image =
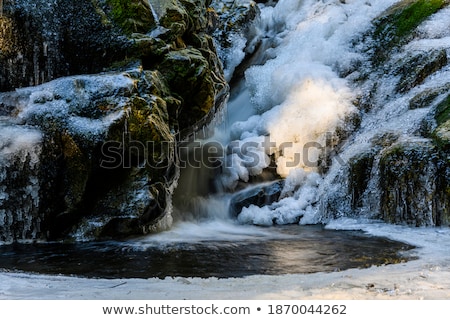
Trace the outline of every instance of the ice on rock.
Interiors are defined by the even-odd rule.
[[[2,223],[0,226],[0,241],[10,241],[20,239],[26,239],[34,236],[39,228],[38,210],[39,204],[39,160],[42,147],[42,134],[39,130],[11,124],[0,124],[0,220]],[[17,225],[21,225],[20,229],[16,229]]]
[[[40,224],[42,220],[40,206],[40,172],[44,134],[39,128],[45,129],[49,125],[62,132],[66,131],[73,136],[77,136],[90,143],[98,141],[105,137],[111,124],[123,116],[125,103],[130,96],[133,89],[133,80],[125,75],[121,74],[100,74],[65,77],[38,86],[18,89],[14,92],[2,93],[0,97],[0,102],[14,107],[14,111],[0,119],[0,209],[3,213],[4,222],[0,227],[0,241],[10,241],[40,237]]]
[[[327,218],[325,204],[336,195],[343,193],[339,201],[345,204],[346,191],[346,164],[354,156],[371,149],[370,142],[378,136],[394,131],[401,141],[405,139],[413,140],[423,120],[430,111],[430,107],[410,110],[410,100],[425,90],[434,90],[449,82],[449,67],[444,67],[425,79],[421,83],[402,94],[395,91],[402,75],[390,73],[375,75],[368,62],[367,47],[373,44],[364,37],[372,26],[373,20],[398,1],[392,0],[376,1],[309,1],[279,0],[274,8],[261,6],[261,17],[257,28],[268,37],[277,38],[277,46],[272,48],[273,58],[262,64],[251,67],[245,74],[246,85],[255,114],[247,119],[234,123],[230,129],[231,139],[241,142],[261,139],[266,136],[274,146],[264,149],[265,155],[275,157],[278,174],[286,178],[285,197],[277,203],[261,208],[255,206],[244,209],[238,218],[241,222],[258,224],[287,223],[312,223]],[[393,68],[409,57],[431,50],[449,50],[449,8],[444,8],[418,27],[415,39],[391,56],[386,64]],[[327,147],[327,138],[336,134],[337,130],[345,130],[349,119],[360,112],[353,103],[364,92],[371,92],[371,113],[363,116],[359,131],[349,137],[347,141],[340,141],[339,159],[334,159],[326,175],[318,176],[318,163]],[[231,186],[238,178],[244,181],[259,170],[252,171],[241,152],[228,156],[233,158],[225,172],[226,182]],[[369,73],[367,81],[357,83],[353,81],[365,72]],[[260,169],[266,165],[264,161],[255,168]]]

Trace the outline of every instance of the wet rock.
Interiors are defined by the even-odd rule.
[[[181,111],[182,116],[180,120],[180,126],[184,128],[200,120],[207,115],[213,106],[216,95],[214,85],[214,81],[211,75],[211,70],[208,62],[198,49],[185,49],[168,53],[161,64],[160,69],[168,81],[169,85],[173,88],[173,92],[182,98],[183,104]]]
[[[0,18],[0,91],[7,91],[17,88],[41,84],[62,76],[86,73],[98,73],[116,61],[125,60],[131,44],[122,31],[107,13],[109,7],[103,0],[93,1],[85,0],[68,2],[59,0],[49,2],[45,0],[30,1],[26,0],[4,2],[3,14]]]
[[[357,156],[349,160],[349,193],[352,199],[351,204],[353,210],[363,206],[363,196],[366,191],[371,178],[371,174],[373,169],[374,161],[377,151],[373,149],[365,153],[360,154]]]
[[[39,195],[40,191],[39,174],[41,166],[39,159],[42,151],[42,133],[35,129],[11,124],[0,123],[0,234],[0,242],[20,239],[33,238],[38,237],[41,231],[40,226],[40,222],[42,218],[42,214],[40,210],[41,205]]]
[[[374,44],[372,61],[376,65],[380,65],[387,61],[391,54],[397,50],[401,46],[410,40],[414,34],[414,30],[424,21],[433,14],[449,4],[446,0],[429,1],[423,0],[416,1],[402,0],[390,7],[389,9],[374,20],[374,24],[375,28],[372,32],[373,39],[375,40]]]
[[[450,90],[450,84],[447,84],[442,87],[438,88],[434,88],[425,90],[416,95],[410,100],[409,104],[409,108],[413,110],[416,109],[429,107],[434,104],[433,103],[440,95],[444,94]]]
[[[7,3],[1,18],[0,90],[20,89],[0,94],[0,134],[7,133],[11,145],[20,144],[20,137],[10,136],[12,125],[22,130],[35,130],[41,139],[35,144],[22,144],[13,155],[6,157],[10,145],[0,146],[0,181],[11,181],[0,188],[0,215],[9,221],[0,228],[0,239],[7,241],[26,239],[64,239],[72,237],[86,240],[123,237],[156,231],[169,227],[171,223],[171,197],[179,176],[175,153],[175,140],[181,129],[193,131],[198,120],[207,122],[221,104],[228,89],[212,39],[206,32],[208,22],[206,12],[209,1],[148,1],[94,0],[67,4],[58,0],[51,2],[21,0]],[[115,71],[94,75],[61,77],[72,74],[100,72],[106,68]],[[30,204],[17,211],[17,198],[30,199]],[[33,154],[31,163],[27,154]]]
[[[448,151],[449,151],[450,141],[450,95],[446,96],[436,107],[434,111],[434,118],[436,122],[436,127],[431,135],[439,146]]]
[[[448,162],[447,157],[439,152],[435,145],[429,141],[418,141],[416,142],[404,142],[398,143],[383,151],[380,162],[380,180],[381,200],[380,207],[384,220],[392,223],[405,224],[417,226],[426,226],[445,225],[449,223],[448,211],[449,205],[447,172]]]
[[[128,34],[135,33],[146,33],[155,28],[156,28],[157,24],[148,0],[106,0],[106,2],[110,7],[107,12],[111,15],[113,20],[122,28],[122,30]],[[97,10],[102,14],[102,12],[98,2],[94,1]],[[109,18],[103,13],[104,20]]]
[[[446,50],[438,50],[440,51],[424,52],[419,52],[412,56],[406,57],[404,61],[399,61],[395,63],[401,66],[393,73],[400,75],[400,79],[396,89],[398,92],[403,93],[420,84],[425,80],[425,78],[446,66],[448,62]]]
[[[253,23],[259,16],[260,10],[255,2],[251,0],[240,0],[238,1],[213,1],[212,4],[213,11],[210,11],[211,21],[209,28],[214,38],[217,43],[219,56],[223,62],[226,80],[230,81],[235,77],[239,79],[243,77],[244,72],[254,61],[252,57],[257,49],[261,44],[260,34],[256,29]],[[261,52],[264,52],[270,45],[262,47]]]
[[[169,219],[171,197],[178,175],[175,153],[175,139],[171,125],[176,119],[170,120],[169,106],[176,105],[176,99],[168,95],[170,91],[158,72],[137,71],[126,74],[108,74],[88,76],[78,76],[63,78],[35,87],[19,89],[15,92],[3,94],[0,99],[7,104],[19,102],[11,112],[10,121],[21,122],[18,128],[32,127],[42,138],[37,146],[40,151],[34,158],[35,180],[36,188],[34,206],[24,206],[23,216],[28,216],[34,232],[23,232],[23,239],[33,238],[56,239],[67,237],[70,233],[79,237],[86,230],[84,237],[118,237],[149,232],[163,227],[160,221]],[[0,210],[13,221],[18,221],[16,203],[18,195],[14,188],[21,188],[20,183],[12,178],[17,175],[15,169],[23,167],[6,160],[0,163],[0,172],[4,172],[4,178],[12,182],[3,193],[5,199],[0,199]],[[6,226],[2,233],[6,241],[22,239],[22,235],[14,235],[16,227],[12,224]],[[23,169],[21,180],[33,178],[30,170]],[[24,153],[36,148],[32,141],[26,141]],[[11,136],[9,144],[14,145],[20,142],[20,137]],[[1,149],[1,155],[5,154],[7,150]]]
[[[272,183],[251,187],[240,192],[233,197],[230,202],[230,206],[229,211],[230,215],[234,217],[239,215],[243,208],[252,205],[260,207],[271,204],[279,200],[283,190],[284,186],[284,180],[280,180]]]

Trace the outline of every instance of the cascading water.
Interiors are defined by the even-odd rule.
[[[373,20],[398,1],[379,1],[375,3],[360,1],[278,1],[276,6],[261,6],[261,16],[259,22],[260,39],[269,36],[276,39],[277,46],[271,49],[269,60],[249,68],[245,73],[246,85],[233,103],[239,104],[240,111],[227,111],[238,120],[231,123],[228,132],[219,132],[219,137],[228,136],[228,153],[222,161],[226,164],[219,179],[226,188],[233,189],[241,182],[248,182],[252,176],[258,176],[271,164],[270,157],[276,162],[277,173],[286,180],[283,194],[288,195],[271,205],[262,207],[252,206],[244,208],[238,218],[239,222],[256,224],[291,223],[300,220],[301,224],[325,222],[331,219],[361,213],[366,217],[379,217],[381,195],[383,191],[379,189],[378,166],[382,153],[375,156],[372,172],[368,172],[369,180],[359,199],[352,199],[352,190],[349,171],[356,156],[373,151],[375,145],[381,150],[387,146],[375,141],[392,134],[395,143],[428,143],[418,130],[446,92],[445,87],[449,82],[449,70],[445,64],[448,53],[448,33],[442,31],[448,9],[444,9],[417,29],[419,36],[390,57],[383,67],[377,67],[371,62],[370,49],[374,44],[369,35]],[[438,51],[436,61],[444,61],[444,67],[434,67],[426,78],[410,89],[396,67],[412,57],[420,55],[425,50]],[[415,97],[433,89],[441,93],[435,102],[421,108],[411,108],[410,103]],[[356,106],[365,98],[370,106],[370,112]],[[427,203],[414,209],[426,211]],[[355,208],[352,202],[359,201],[364,204]],[[238,100],[248,94],[250,101]],[[423,64],[438,64],[431,59]],[[424,212],[424,216],[436,214]],[[424,181],[431,178],[425,174]],[[437,171],[430,169],[430,175]],[[407,87],[402,93],[401,86]],[[243,120],[237,113],[243,114]]]
[[[268,205],[251,205],[243,207],[237,219],[238,223],[262,225],[301,223],[306,224],[325,223],[335,218],[358,215],[363,218],[379,218],[381,194],[379,176],[381,153],[376,154],[367,169],[369,178],[361,190],[356,190],[352,176],[353,163],[357,157],[374,151],[374,141],[394,136],[393,142],[425,142],[418,129],[436,104],[431,104],[425,108],[409,109],[408,103],[421,92],[441,87],[449,81],[448,67],[434,74],[419,86],[402,94],[397,94],[399,74],[382,75],[385,69],[375,67],[371,62],[370,49],[374,41],[370,36],[373,21],[398,1],[389,0],[372,3],[361,1],[309,1],[283,0],[274,5],[259,5],[260,14],[249,32],[228,34],[232,47],[219,48],[225,62],[225,71],[229,79],[247,53],[252,55],[252,64],[245,72],[245,79],[236,84],[227,107],[225,124],[215,127],[214,133],[209,139],[195,142],[198,166],[184,171],[175,197],[179,216],[196,216],[210,225],[214,220],[235,224],[229,217],[229,203],[232,193],[255,185],[254,181],[266,180],[266,172],[271,171],[271,178],[284,178],[284,188],[279,199]],[[448,48],[448,35],[441,30],[448,9],[444,9],[418,30],[423,35],[385,62],[387,68],[400,64],[402,60],[421,51],[426,46],[437,49]],[[204,150],[213,145],[215,152],[212,156],[221,163],[221,167],[205,168],[204,162],[211,154]],[[249,7],[250,1],[235,1],[231,4],[224,1],[215,3],[218,10],[223,10],[224,5]],[[360,107],[365,98],[372,107],[367,112]],[[378,153],[384,146],[376,146]]]
[[[280,223],[293,223],[305,216],[303,223],[316,223],[321,220],[320,203],[320,191],[327,179],[320,175],[321,158],[325,149],[341,143],[337,130],[346,131],[353,127],[347,123],[358,113],[353,103],[358,93],[349,80],[340,77],[337,70],[351,69],[359,65],[364,58],[351,47],[350,42],[362,36],[363,25],[369,28],[370,20],[396,1],[385,1],[376,6],[364,5],[358,2],[345,4],[329,1],[324,3],[313,1],[280,1],[274,6],[260,5],[260,15],[249,34],[230,34],[234,47],[219,50],[225,57],[225,74],[232,74],[249,50],[252,54],[252,65],[245,73],[245,81],[237,83],[227,107],[225,124],[216,127],[213,135],[207,140],[196,142],[197,155],[190,157],[198,160],[198,166],[184,169],[175,197],[180,216],[186,216],[186,210],[196,217],[217,219],[231,223],[227,206],[232,192],[243,188],[254,180],[259,181],[275,160],[277,177],[286,178],[283,194],[288,196],[272,205],[260,207],[252,206],[244,208],[238,218],[239,223],[270,224],[276,220]],[[202,147],[215,146],[218,153],[212,155],[223,165],[214,169],[204,167],[204,160],[211,155]],[[250,1],[239,1],[241,5],[248,6]],[[242,46],[246,41],[253,50]],[[364,10],[354,13],[361,5]],[[216,4],[220,10],[224,4]],[[183,202],[180,197],[190,200]],[[243,39],[250,34],[251,39]]]
[[[439,91],[433,102],[422,108],[410,108],[410,102],[421,93],[450,83],[450,71],[448,65],[432,72],[419,83],[405,92],[398,89],[402,74],[384,74],[384,68],[374,66],[370,58],[373,39],[368,36],[373,20],[398,1],[393,0],[371,1],[360,0],[346,1],[280,0],[274,6],[259,4],[260,15],[250,33],[230,35],[231,48],[218,48],[224,58],[226,79],[236,83],[226,110],[226,119],[208,139],[193,142],[186,150],[186,157],[195,165],[184,168],[174,198],[174,212],[175,222],[171,230],[129,241],[126,245],[134,252],[157,248],[178,251],[177,243],[195,252],[198,248],[197,244],[208,244],[205,257],[226,247],[242,248],[235,243],[264,243],[268,253],[279,255],[282,243],[273,246],[268,240],[289,240],[290,245],[303,241],[296,236],[305,229],[261,228],[248,225],[297,224],[301,225],[324,223],[342,216],[379,217],[381,203],[380,176],[387,165],[383,159],[385,148],[394,148],[398,144],[411,142],[428,144],[429,139],[420,136],[420,128],[446,91]],[[431,19],[418,27],[419,37],[397,52],[385,62],[386,68],[392,67],[411,56],[428,49],[449,51],[448,23],[448,8],[444,8]],[[280,198],[265,206],[255,205],[243,206],[236,220],[229,216],[229,206],[235,193],[255,186],[257,182],[282,178],[284,182]],[[352,171],[360,156],[374,153],[367,166],[364,157],[360,162],[370,179],[361,182],[365,187],[352,187]],[[252,65],[245,72],[245,81],[237,81],[231,77],[246,55],[253,55]],[[234,6],[237,1],[215,1],[218,7],[232,2]],[[312,240],[316,245],[320,247],[319,238],[314,236]],[[7,196],[0,188],[0,201]],[[250,250],[254,257],[262,254]],[[214,148],[205,153],[205,146]],[[245,6],[251,1],[240,0]],[[288,272],[306,272],[297,269]],[[365,110],[363,103],[371,105]],[[322,234],[324,239],[332,234]]]
[[[34,238],[40,233],[40,218],[38,210],[39,206],[39,165],[39,161],[41,149],[41,141],[42,137],[39,131],[28,128],[19,127],[12,123],[3,122],[0,116],[0,221],[3,221],[0,225],[0,241],[7,241],[19,239]],[[18,206],[18,198],[21,204]]]

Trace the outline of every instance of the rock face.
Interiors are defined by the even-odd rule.
[[[176,153],[177,140],[213,114],[223,101],[228,89],[211,37],[207,32],[208,23],[206,11],[210,1],[144,1],[98,0],[73,2],[57,1],[19,1],[5,3],[4,14],[0,19],[0,89],[0,145],[0,222],[0,241],[12,241],[28,239],[58,239],[72,237],[85,240],[111,238],[142,234],[169,227],[171,223],[171,197],[179,175]]]
[[[433,143],[426,141],[420,142],[398,143],[383,151],[380,163],[380,168],[381,210],[384,220],[394,223],[406,223],[410,225],[422,226],[449,225],[449,202],[448,185],[447,162]]]
[[[449,164],[448,127],[450,114],[448,91],[450,84],[447,77],[439,78],[439,74],[449,66],[449,49],[440,46],[423,48],[419,43],[428,41],[425,34],[416,28],[431,15],[448,6],[448,1],[424,1],[401,1],[374,21],[374,28],[368,36],[371,40],[367,51],[370,56],[371,65],[368,69],[371,74],[360,75],[356,82],[367,90],[361,95],[360,105],[362,113],[380,109],[387,104],[396,103],[398,112],[410,116],[403,118],[413,123],[417,122],[416,129],[407,131],[402,129],[402,122],[397,122],[398,130],[384,132],[377,137],[371,138],[367,148],[348,158],[348,165],[343,168],[342,179],[336,178],[343,188],[325,201],[326,209],[331,217],[365,214],[392,223],[416,226],[441,226],[450,224]],[[396,116],[386,115],[388,121],[392,121]],[[435,76],[442,80],[433,82]],[[440,36],[434,36],[436,41]]]
[[[124,59],[131,48],[131,44],[121,31],[110,19],[105,12],[107,8],[105,3],[101,7],[101,1],[92,1],[86,0],[66,2],[58,0],[50,2],[43,0],[32,1],[20,0],[18,1],[4,1],[3,15],[0,19],[0,41],[1,45],[0,62],[0,91],[8,91],[18,87],[33,86],[62,76],[84,73],[95,73],[101,71],[115,61],[120,61]]]

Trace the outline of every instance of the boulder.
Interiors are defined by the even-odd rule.
[[[196,129],[199,121],[207,122],[223,102],[228,90],[211,36],[207,34],[207,7],[210,1],[191,1],[185,0],[159,1],[85,0],[68,4],[59,0],[52,2],[20,0],[5,4],[0,33],[0,90],[7,91],[0,94],[0,216],[5,222],[0,229],[0,241],[74,239],[91,240],[139,235],[171,227],[171,198],[179,176],[176,153],[176,141],[182,130],[187,133]],[[24,203],[18,211],[16,203]]]
[[[448,225],[449,221],[448,210],[449,206],[448,181],[448,163],[447,156],[441,152],[431,141],[420,141],[398,142],[382,152],[380,162],[380,189],[381,193],[380,208],[383,219],[388,222],[418,226],[431,226]]]
[[[232,217],[238,216],[244,207],[249,207],[250,205],[254,205],[260,207],[266,206],[278,201],[282,193],[284,186],[284,180],[280,180],[267,184],[258,185],[253,187],[249,187],[238,193],[230,200],[229,212]]]

